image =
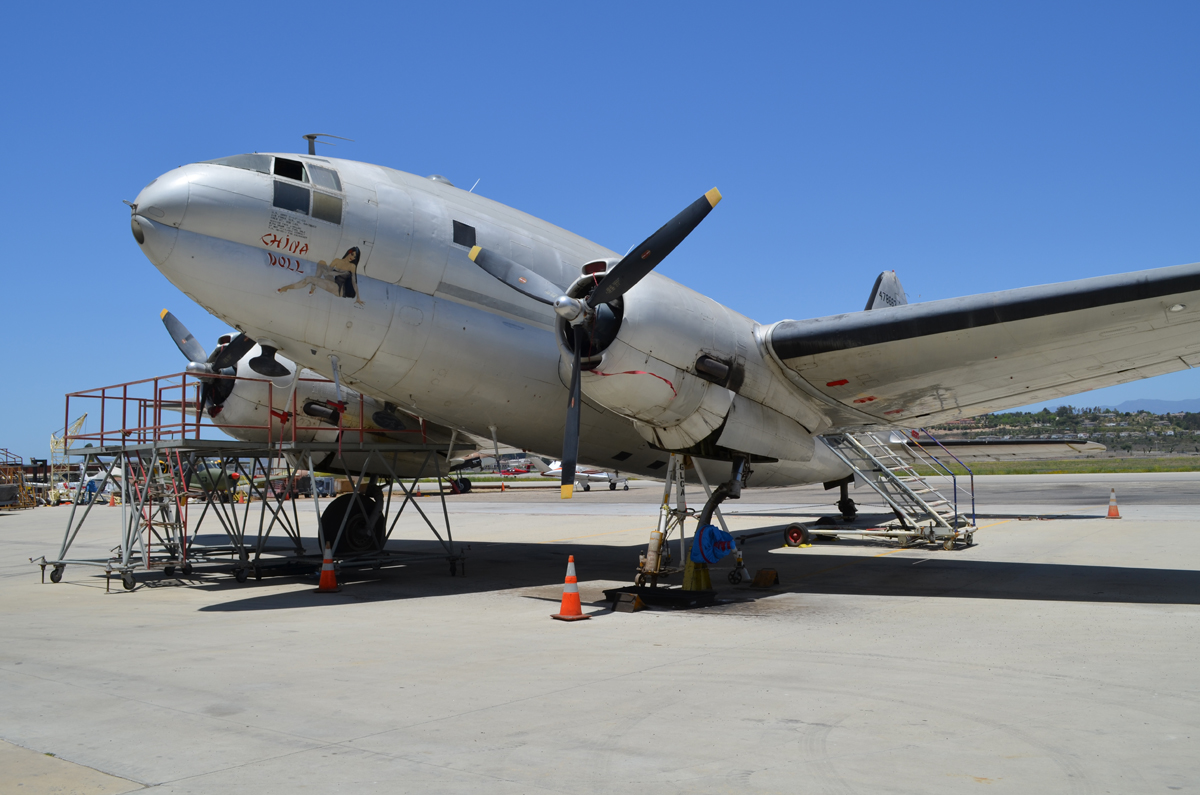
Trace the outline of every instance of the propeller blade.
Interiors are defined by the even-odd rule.
[[[581,324],[574,327],[574,352],[570,388],[570,393],[564,438],[562,461],[561,490],[561,499],[571,499],[573,492],[579,445],[581,402],[581,350],[586,340],[586,333]]]
[[[244,333],[239,333],[234,339],[216,353],[214,360],[210,363],[214,371],[218,372],[229,367],[235,367],[240,360],[256,343]]]
[[[551,304],[566,291],[524,266],[493,251],[474,246],[468,254],[469,258],[488,273],[515,290],[542,303]]]
[[[674,217],[627,255],[604,277],[588,299],[588,305],[593,308],[601,304],[614,301],[634,286],[670,254],[699,224],[723,197],[715,187]]]
[[[211,398],[211,392],[212,386],[211,379],[200,382],[201,386],[199,400],[199,404],[197,408],[197,422],[201,419],[203,412],[207,407]]]
[[[206,362],[208,354],[187,328],[171,313],[165,307],[159,315],[173,340],[183,355],[191,362]]]

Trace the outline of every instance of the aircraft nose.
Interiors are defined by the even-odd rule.
[[[184,219],[189,201],[190,184],[186,174],[178,170],[163,175],[153,181],[142,190],[135,202],[135,214],[145,217],[155,223],[179,228]]]

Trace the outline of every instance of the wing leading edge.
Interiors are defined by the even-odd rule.
[[[883,308],[804,321],[781,321],[768,330],[768,347],[800,387],[826,404],[836,427],[886,423],[913,426],[1011,408],[1187,368],[1200,363],[1200,263],[936,301]]]

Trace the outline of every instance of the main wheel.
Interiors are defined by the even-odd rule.
[[[786,528],[784,532],[785,542],[789,547],[797,547],[807,544],[811,542],[811,535],[808,529],[805,525],[797,523],[793,523]]]
[[[64,567],[60,566],[56,566],[51,570],[50,578],[52,583],[58,583],[62,580],[63,572]]]
[[[590,484],[586,482],[585,482],[583,486],[583,489],[585,492],[590,491]]]
[[[461,493],[469,493],[471,490],[473,485],[470,479],[463,477],[456,482]]]
[[[384,544],[386,535],[386,524],[382,512],[369,527],[368,522],[378,503],[371,497],[359,494],[357,504],[352,493],[340,495],[321,514],[320,522],[322,533],[327,542],[332,544],[342,524],[343,518],[347,516],[344,530],[333,552],[336,557],[343,557],[367,554],[381,550]]]
[[[609,485],[610,491],[615,491],[617,487],[616,483],[611,481]]]
[[[629,489],[629,487],[627,483],[623,486],[623,490],[626,491],[630,490]]]
[[[125,590],[132,591],[135,587],[136,583],[132,573],[130,572],[124,572],[122,575],[122,584]]]

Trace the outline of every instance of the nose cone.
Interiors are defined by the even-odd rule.
[[[161,176],[145,187],[135,200],[136,214],[148,219],[153,222],[178,228],[183,222],[189,199],[190,181],[183,169],[177,169]]]

